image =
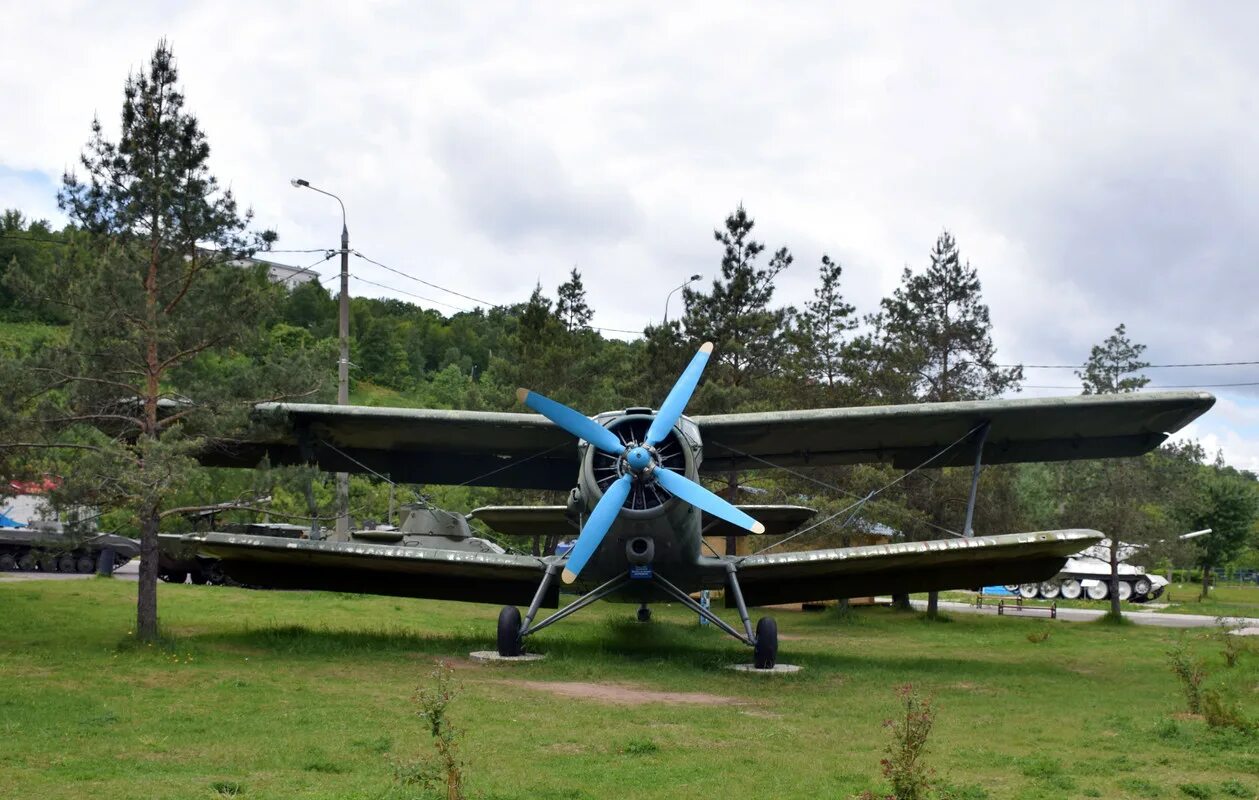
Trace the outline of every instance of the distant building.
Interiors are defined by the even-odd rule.
[[[247,267],[262,265],[267,268],[269,278],[274,282],[287,284],[291,286],[319,280],[321,276],[311,268],[297,267],[259,258],[256,253],[254,257],[238,259],[234,259],[230,263],[236,266]],[[208,255],[214,251],[203,250]],[[258,254],[265,254],[264,250]]]

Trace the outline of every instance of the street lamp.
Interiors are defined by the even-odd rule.
[[[296,188],[306,188],[336,199],[342,210],[343,222],[340,253],[341,258],[340,273],[339,326],[340,352],[338,366],[338,405],[348,405],[349,329],[349,278],[348,263],[349,245],[348,230],[344,203],[337,195],[313,186],[306,180],[295,177],[290,184]],[[337,541],[348,541],[349,521],[348,517],[349,491],[348,473],[338,471],[336,478],[337,511],[336,526]]]
[[[700,274],[693,274],[687,281],[671,290],[666,299],[666,302],[663,321],[667,325],[667,319],[669,303],[673,294],[694,282],[700,280],[703,276]]]

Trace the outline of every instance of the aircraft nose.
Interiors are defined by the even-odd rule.
[[[627,455],[627,462],[631,469],[638,472],[646,468],[651,462],[651,457],[649,452],[642,446],[632,448]]]

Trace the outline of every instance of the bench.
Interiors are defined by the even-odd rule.
[[[989,601],[988,606],[994,605],[991,601],[996,600],[997,615],[1004,615],[1008,608],[1017,613],[1047,612],[1049,618],[1056,619],[1057,609],[1057,604],[1055,600],[1049,606],[1025,605],[1023,596],[1013,596],[1015,597],[987,595],[980,594],[976,598],[975,605],[977,609],[983,608],[985,596]]]

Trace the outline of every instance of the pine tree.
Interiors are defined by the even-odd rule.
[[[749,378],[760,378],[777,372],[787,352],[789,324],[795,313],[791,307],[771,309],[775,277],[792,264],[793,258],[786,248],[777,249],[765,267],[757,267],[756,260],[765,249],[765,245],[750,238],[755,222],[741,205],[726,219],[724,230],[714,230],[714,237],[723,247],[720,277],[713,281],[710,292],[706,294],[687,288],[682,291],[686,310],[684,325],[688,336],[695,341],[712,341],[715,345],[714,360],[727,367],[726,377],[734,386],[740,386]]]
[[[1125,326],[1121,323],[1102,344],[1093,346],[1083,371],[1074,373],[1083,381],[1083,394],[1100,394],[1135,392],[1149,383],[1149,379],[1143,375],[1134,375],[1150,365],[1140,358],[1146,349],[1145,345],[1132,343],[1126,334]]]
[[[588,328],[593,313],[586,302],[586,295],[579,271],[574,267],[571,272],[570,279],[558,287],[555,314],[569,332]]]
[[[246,231],[250,215],[240,213],[230,191],[222,191],[208,169],[209,147],[196,119],[185,110],[172,51],[163,40],[145,69],[126,80],[119,140],[110,142],[97,120],[81,160],[85,175],[67,172],[58,201],[78,229],[66,256],[48,271],[24,271],[11,281],[29,302],[69,310],[69,341],[36,353],[25,370],[40,384],[35,392],[14,400],[34,434],[58,446],[70,440],[82,454],[67,484],[80,501],[131,511],[140,531],[141,559],[137,605],[137,636],[150,640],[157,636],[157,536],[166,501],[187,482],[195,467],[194,456],[228,427],[244,423],[251,400],[289,396],[285,387],[309,381],[311,364],[281,345],[260,336],[283,289],[269,284],[264,271],[238,265],[261,240]]]
[[[814,300],[807,302],[797,321],[799,357],[806,375],[811,380],[832,388],[842,381],[844,354],[847,344],[846,335],[856,328],[855,307],[845,301],[841,291],[842,266],[823,254],[819,271],[820,284],[814,291]]]

